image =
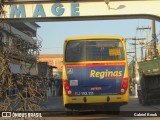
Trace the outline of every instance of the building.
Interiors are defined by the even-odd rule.
[[[37,74],[36,61],[37,63],[36,55],[38,51],[38,40],[36,36],[36,34],[37,30],[40,26],[35,23],[23,22],[19,23],[8,23],[10,24],[4,23],[0,23],[0,43],[1,47],[0,56],[3,56],[3,53],[6,52],[5,55],[8,55],[9,67],[10,69],[13,74],[28,74],[35,75]],[[1,62],[0,68],[4,67]],[[3,59],[5,58],[3,57],[2,57]]]
[[[145,58],[149,59],[153,59],[152,58],[154,54],[154,48],[152,44],[148,45],[148,51],[147,55],[149,55]],[[160,56],[160,44],[157,44],[156,49],[156,53],[157,51],[156,55],[159,56]]]
[[[0,90],[2,94],[0,95],[0,99],[5,99],[5,96],[4,98],[2,97],[5,93],[9,96],[18,96],[17,91],[21,91],[21,94],[25,97],[27,96],[25,91],[27,90],[26,84],[28,79],[33,79],[33,76],[35,81],[38,80],[42,80],[40,79],[35,79],[38,78],[37,61],[37,56],[36,56],[39,50],[39,43],[37,38],[36,35],[37,29],[41,26],[39,26],[35,23],[24,22],[20,22],[18,23],[0,23],[0,77],[1,85]],[[9,82],[1,82],[7,80],[11,81]],[[30,82],[29,82],[29,84],[34,84]]]
[[[63,61],[63,54],[40,54],[38,58],[38,61],[43,62],[48,62],[50,66],[54,66],[58,68],[56,69],[62,69]]]
[[[53,73],[53,77],[56,78],[61,78],[62,71],[63,59],[63,54],[40,54],[38,57],[38,61],[41,62],[48,62],[49,66],[53,66],[54,68],[52,72]]]

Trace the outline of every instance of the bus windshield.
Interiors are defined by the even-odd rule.
[[[124,48],[121,41],[117,39],[118,40],[113,39],[109,40],[108,39],[106,40],[72,40],[68,42],[66,46],[65,57],[65,62],[73,62],[90,61],[101,61],[124,60]]]

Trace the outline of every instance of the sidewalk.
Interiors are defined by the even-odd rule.
[[[138,96],[133,95],[132,97],[130,94],[129,98],[138,98]]]
[[[63,97],[61,96],[49,96],[48,99],[44,104],[46,110],[44,111],[65,111],[65,108],[63,104]]]

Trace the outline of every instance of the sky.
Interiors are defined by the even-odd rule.
[[[36,23],[41,26],[40,27],[37,32],[38,35],[40,40],[42,40],[42,47],[40,53],[41,54],[63,54],[63,43],[65,39],[69,37],[86,36],[101,35],[122,36],[125,38],[132,38],[134,37],[139,38],[146,37],[146,32],[144,31],[137,31],[136,28],[139,27],[151,27],[152,23],[152,21],[151,20],[141,19],[129,19],[125,20],[107,20],[87,21],[69,21],[61,22],[63,21],[57,22],[40,22]],[[133,51],[133,46],[129,44],[135,42],[131,40],[127,40],[126,47],[127,45],[127,50],[128,52]],[[160,32],[160,23],[158,22],[156,22],[156,34],[159,34]],[[139,57],[140,59],[140,46],[137,46],[138,59]],[[150,29],[148,38],[151,39],[151,35],[152,33]],[[134,56],[134,54],[133,53],[129,56],[127,57]]]

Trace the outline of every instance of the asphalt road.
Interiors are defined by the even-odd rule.
[[[107,120],[105,119],[113,120],[117,119],[118,120],[129,120],[127,119],[134,120],[159,120],[160,118],[160,105],[157,105],[143,106],[138,103],[138,99],[135,97],[130,97],[130,99],[129,104],[126,105],[121,107],[121,111],[119,115],[117,115],[110,113],[99,111],[101,112],[93,111],[87,111],[78,113],[76,112],[69,116],[66,115],[65,109],[63,105],[63,100],[62,96],[56,96],[58,97],[52,96],[51,95],[45,103],[44,102],[45,110],[40,112],[43,114],[42,115],[42,118],[37,118],[37,119],[33,118],[36,120],[39,119],[37,120]],[[146,116],[149,115],[154,115],[157,114],[158,116],[159,117],[153,116]],[[145,114],[147,115],[143,116],[141,115]],[[3,118],[0,118],[0,120],[3,120]],[[139,116],[140,114],[141,116]],[[15,119],[17,119],[16,117]],[[28,118],[26,119],[28,120]]]
[[[139,104],[138,102],[138,98],[133,96],[131,96],[130,99],[129,104],[122,106],[120,110],[120,115],[114,115],[114,117],[120,116],[123,117],[123,116],[126,117],[133,116],[133,117],[140,113],[144,114],[146,113],[151,114],[155,114],[155,113],[159,115],[157,112],[159,111],[160,114],[160,105],[156,105],[144,106]],[[48,114],[46,115],[51,117],[53,116],[57,117],[55,116],[61,117],[66,116],[65,108],[64,108],[63,104],[63,100],[62,96],[56,96],[58,97],[51,96],[53,97],[49,97],[48,100],[45,105],[46,109],[45,111],[49,111],[47,112]],[[77,113],[72,115],[73,118],[73,116],[82,116],[80,117],[84,116],[88,117],[89,115],[89,117],[96,116],[94,117],[100,116],[104,116],[113,117],[113,115],[110,115],[110,113],[99,112],[91,111],[87,111],[79,113],[78,114],[78,115],[77,114]]]

